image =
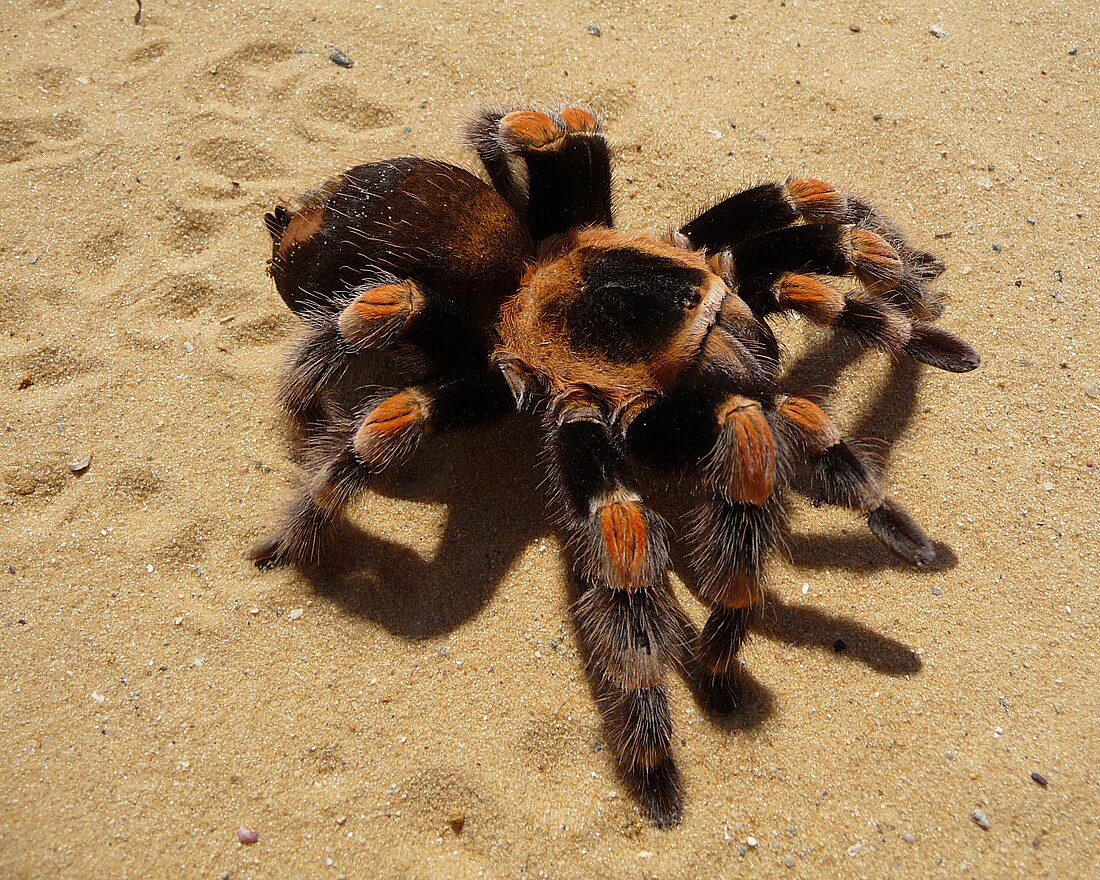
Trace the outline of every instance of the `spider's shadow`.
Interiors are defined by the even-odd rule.
[[[445,635],[476,615],[490,600],[508,570],[531,543],[553,533],[546,514],[547,495],[540,458],[542,437],[536,420],[515,417],[500,426],[459,431],[437,439],[398,472],[376,481],[373,492],[393,499],[446,505],[446,522],[435,552],[429,560],[407,546],[345,521],[325,562],[304,572],[318,593],[412,641]],[[910,675],[920,670],[920,660],[907,646],[847,618],[802,605],[791,605],[769,592],[764,612],[753,626],[762,636],[832,654],[843,643],[845,656],[887,675]],[[789,554],[795,567],[913,571],[866,533],[846,538],[795,534],[788,539]],[[920,366],[906,359],[896,365],[849,434],[880,438],[884,457],[916,412]],[[859,349],[834,336],[813,346],[789,368],[783,385],[793,393],[831,386],[861,353]],[[745,729],[759,725],[772,712],[772,692],[746,673],[735,709],[717,721],[728,728]],[[940,546],[940,567],[955,562],[948,548]],[[687,583],[690,579],[679,556],[673,566]]]

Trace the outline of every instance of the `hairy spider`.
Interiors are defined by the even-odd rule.
[[[465,139],[485,164],[492,186],[454,165],[413,157],[354,167],[301,199],[294,211],[278,205],[265,219],[274,244],[269,268],[281,297],[308,327],[283,372],[279,397],[310,441],[304,485],[273,535],[250,554],[258,566],[311,563],[347,501],[380,471],[407,458],[427,434],[526,411],[542,418],[556,509],[572,560],[579,595],[573,607],[577,632],[621,769],[657,825],[675,824],[683,815],[681,785],[671,752],[671,722],[663,668],[670,663],[689,669],[711,709],[728,711],[737,695],[740,647],[752,609],[761,602],[764,559],[783,529],[783,494],[798,469],[810,471],[818,500],[859,510],[877,539],[917,566],[934,560],[934,546],[902,506],[885,494],[880,465],[857,444],[846,439],[816,402],[780,387],[779,346],[767,318],[787,311],[848,332],[862,344],[958,373],[974,369],[980,358],[966,343],[931,323],[943,310],[927,284],[944,270],[934,255],[915,249],[874,207],[819,180],[804,177],[757,186],[724,199],[666,237],[621,232],[614,227],[609,149],[598,118],[584,109],[566,108],[554,113],[483,111],[465,127]],[[696,633],[668,587],[670,529],[644,500],[635,467],[650,473],[674,471],[695,478],[695,515],[683,535],[697,595],[711,610],[701,633]],[[349,415],[331,392],[347,369],[365,353],[416,352],[419,374],[407,387],[373,388]],[[854,276],[860,288],[842,294],[820,276]]]

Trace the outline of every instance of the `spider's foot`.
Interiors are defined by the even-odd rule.
[[[505,149],[516,152],[537,151],[553,151],[563,147],[568,135],[580,135],[597,134],[601,131],[598,122],[592,114],[580,108],[567,108],[552,116],[536,111],[516,111],[507,114],[500,119],[498,126],[498,137]]]
[[[253,562],[256,567],[262,570],[273,570],[291,564],[293,560],[285,544],[281,535],[276,535],[258,542],[248,551],[247,558]]]
[[[658,828],[669,828],[679,824],[683,817],[683,789],[679,772],[675,764],[670,758],[663,762],[652,766],[638,766],[623,770],[628,782],[643,805],[647,813]]]
[[[943,370],[959,373],[971,371],[980,365],[980,355],[967,343],[953,334],[935,325],[914,321],[911,337],[904,349],[906,354],[918,361]]]
[[[696,688],[698,700],[703,709],[711,715],[722,717],[729,715],[736,707],[738,703],[738,693],[737,684],[733,676],[704,672],[699,677],[696,683]]]
[[[880,505],[869,513],[867,520],[869,528],[879,541],[901,557],[919,568],[931,566],[937,561],[937,554],[935,546],[925,532],[904,507],[891,497],[885,497]]]

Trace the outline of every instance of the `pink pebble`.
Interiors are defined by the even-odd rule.
[[[241,844],[246,845],[251,845],[257,843],[259,839],[259,835],[257,831],[247,826],[242,826],[237,829],[237,837]]]

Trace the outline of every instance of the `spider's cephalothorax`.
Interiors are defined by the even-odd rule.
[[[280,401],[299,422],[313,452],[303,485],[276,533],[251,551],[260,566],[314,561],[343,506],[379,471],[408,457],[427,433],[527,411],[543,418],[556,512],[568,542],[577,579],[576,624],[619,763],[656,823],[678,822],[683,800],[673,759],[664,667],[671,662],[689,671],[712,709],[726,711],[737,694],[739,651],[752,610],[761,603],[765,554],[780,536],[783,489],[805,461],[819,500],[859,510],[878,539],[918,566],[934,560],[933,545],[904,509],[884,492],[881,469],[859,444],[847,441],[817,404],[779,382],[779,348],[767,321],[772,314],[791,312],[847,332],[863,344],[959,373],[975,368],[979,358],[966,343],[931,323],[943,309],[927,286],[944,268],[934,256],[911,247],[898,229],[869,205],[818,180],[801,178],[754,187],[721,201],[667,237],[624,234],[613,227],[609,152],[599,122],[587,111],[569,107],[556,113],[483,111],[465,130],[494,185],[446,163],[408,158],[356,167],[303,198],[293,212],[279,205],[265,218],[274,241],[270,269],[282,297],[308,326],[282,374]],[[695,633],[667,584],[670,530],[646,503],[634,466],[641,462],[648,473],[671,469],[695,478],[693,519],[684,532],[697,595],[711,609],[702,633]],[[333,401],[332,390],[351,363],[384,349],[417,354],[415,384],[372,393],[351,416]],[[821,276],[854,277],[859,288],[842,294]]]

